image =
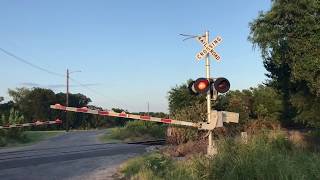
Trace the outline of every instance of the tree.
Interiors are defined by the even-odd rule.
[[[66,93],[61,93],[55,94],[51,89],[37,88],[28,89],[26,88],[17,88],[15,89],[9,89],[9,95],[13,98],[14,102],[10,101],[6,103],[0,105],[0,113],[6,117],[10,117],[9,116],[10,109],[15,109],[19,111],[23,116],[25,121],[28,122],[36,120],[52,120],[56,118],[65,119],[66,112],[62,111],[57,111],[50,109],[50,105],[55,104],[60,104],[65,105],[66,99]],[[97,119],[94,115],[88,114],[78,113],[74,113],[68,112],[68,118],[70,122],[70,126],[74,128],[90,128],[99,126]],[[76,107],[87,107],[91,100],[90,98],[82,94],[78,93],[79,94],[69,94],[69,106]],[[98,109],[103,110],[99,107],[89,106],[89,108]],[[46,129],[49,127],[40,127],[36,129]],[[55,129],[55,127],[51,128],[51,129]]]
[[[1,103],[4,99],[4,98],[0,96],[0,101]]]
[[[74,107],[84,107],[88,105],[91,101],[92,100],[88,97],[80,93],[75,94],[69,93],[69,106]],[[66,101],[66,93],[63,93],[61,92],[56,94],[56,103],[58,103],[64,105],[65,105]]]
[[[242,125],[243,124],[247,122],[252,118],[253,110],[253,96],[251,91],[250,90],[246,90],[238,91],[240,90],[236,90],[234,91],[230,91],[225,95],[227,100],[226,109],[224,110],[228,111],[235,112],[239,113],[239,121]]]
[[[24,88],[16,88],[15,90],[9,89],[8,90],[9,97],[10,96],[12,97],[14,102],[18,104],[22,101],[24,100],[24,99],[27,95],[28,94],[29,94],[31,90],[23,87]]]
[[[192,80],[190,79],[185,83],[181,85],[177,86],[173,88],[168,92],[169,110],[170,114],[172,115],[176,112],[182,109],[187,108],[194,105],[195,104],[202,104],[206,100],[204,95],[197,96],[191,95],[188,89],[188,85]]]
[[[12,97],[14,103],[14,107],[17,109],[24,115],[25,119],[30,120],[31,118],[31,114],[32,114],[29,109],[29,105],[27,99],[26,100],[27,95],[31,92],[31,90],[26,88],[18,88],[14,89],[8,89],[8,93],[10,97]]]
[[[8,123],[11,124],[20,124],[24,123],[24,118],[19,111],[12,109],[10,110],[10,114],[8,118]]]
[[[0,129],[0,146],[4,146],[8,141],[8,139],[21,140],[21,141],[25,139],[25,135],[23,133],[25,129],[26,128],[10,128],[8,129]],[[16,124],[20,124],[24,123],[24,118],[22,114],[18,111],[12,108],[7,116],[4,114],[3,113],[0,117],[0,125]]]
[[[54,103],[55,99],[55,94],[52,90],[48,89],[39,88],[35,88],[31,90],[31,91],[26,97],[26,102],[28,107],[28,111],[31,115],[31,119],[33,120],[37,119],[42,120],[47,120],[51,119],[50,113],[51,113],[50,105]]]
[[[8,102],[0,104],[0,115],[10,116],[9,115],[9,113],[12,108],[14,108],[14,102],[12,101],[8,101]]]
[[[238,112],[240,115],[240,119],[239,121],[241,125],[253,119],[266,120],[280,120],[280,115],[282,111],[282,102],[280,94],[275,90],[271,87],[266,86],[262,85],[258,85],[258,87],[246,89],[239,91],[240,90],[230,91],[225,94],[219,95],[217,100],[214,104],[214,109],[223,111],[227,111]]]
[[[282,105],[283,109],[281,118],[284,125],[288,125],[292,124],[292,119],[305,122],[311,125],[320,124],[320,52],[320,2],[317,0],[273,0],[271,10],[260,14],[250,25],[251,31],[249,39],[253,44],[261,49],[264,66],[268,72],[267,76],[269,79],[268,85],[273,86],[281,92],[283,102]]]
[[[256,88],[251,88],[252,96],[253,96],[252,103],[252,117],[257,118],[263,120],[279,120],[280,118],[281,113],[282,109],[282,103],[280,95],[276,92],[273,88],[261,85],[260,85]]]
[[[24,116],[27,121],[40,120],[47,120],[51,118],[50,114],[51,110],[50,109],[50,105],[54,103],[55,99],[55,94],[52,90],[48,89],[38,88],[29,89],[23,88],[18,88],[15,90],[10,90],[9,88],[9,94],[13,99],[14,100],[16,105],[19,110]]]

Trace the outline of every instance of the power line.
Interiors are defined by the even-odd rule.
[[[77,80],[73,78],[69,77],[69,79],[81,86],[86,89],[94,93],[95,94],[97,94],[105,98],[110,99],[115,102],[116,102],[120,105],[124,106],[124,104],[119,101],[109,97],[104,94],[100,92],[95,90],[95,89],[90,88],[84,84],[83,84]],[[127,107],[134,109],[133,107],[127,104]]]
[[[56,76],[63,77],[65,76],[62,74],[51,71],[39,66],[34,64],[30,62],[25,59],[18,56],[13,53],[6,50],[0,47],[0,50],[4,53],[11,57],[12,57],[17,60],[32,67],[45,72]]]
[[[30,62],[27,60],[14,54],[14,53],[8,51],[0,47],[0,51],[1,51],[7,55],[19,61],[32,67],[55,76],[63,77],[64,79],[65,75],[51,71],[35,64]],[[83,84],[77,80],[73,78],[71,78],[69,79],[73,81],[82,87],[88,90],[105,98],[109,99],[111,98],[104,95],[104,94],[97,91],[88,87],[87,85]],[[112,99],[113,101],[118,102],[118,104],[122,105],[124,104],[116,100]],[[131,106],[128,107],[132,108]]]

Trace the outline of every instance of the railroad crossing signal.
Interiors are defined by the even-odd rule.
[[[218,44],[222,42],[222,38],[219,36],[218,36],[210,43],[206,41],[206,37],[205,35],[203,36],[198,36],[196,39],[205,47],[196,55],[196,59],[199,60],[203,59],[207,54],[208,54],[212,56],[218,61],[220,61],[220,56],[214,49]]]
[[[210,61],[209,56],[211,56],[220,62],[220,55],[213,49],[216,47],[222,42],[222,37],[218,36],[211,42],[209,44],[209,33],[210,32],[206,31],[205,35],[199,36],[191,36],[191,38],[195,38],[203,45],[203,49],[196,55],[196,59],[199,60],[205,58],[205,66],[206,78],[200,78],[195,81],[191,82],[188,87],[191,94],[195,95],[202,94],[206,94],[207,104],[207,123],[202,125],[202,129],[206,129],[209,131],[208,136],[208,144],[207,155],[213,155],[217,153],[217,149],[216,149],[212,135],[212,130],[216,127],[222,127],[224,121],[221,119],[227,119],[231,122],[238,122],[239,114],[232,112],[224,113],[212,110],[211,100],[216,100],[218,93],[224,93],[228,91],[230,87],[229,81],[225,78],[218,78],[213,80],[210,75]]]

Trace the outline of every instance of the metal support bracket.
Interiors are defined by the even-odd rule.
[[[211,123],[206,122],[202,122],[198,123],[200,131],[201,130],[212,130],[217,127],[223,127],[223,122],[228,123],[232,122],[233,123],[238,123],[239,119],[239,113],[230,112],[224,111],[220,111],[212,110],[210,114],[211,121],[209,122]]]
[[[212,110],[210,114],[210,117],[211,121],[209,122],[200,122],[199,125],[199,129],[204,130],[212,130],[216,127],[217,123],[219,120],[219,116],[218,111]]]

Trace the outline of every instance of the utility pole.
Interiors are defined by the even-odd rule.
[[[67,68],[66,79],[66,107],[68,107],[69,103],[69,71]],[[66,130],[68,133],[69,129],[69,124],[68,117],[68,113],[66,110]]]
[[[69,105],[69,84],[70,74],[73,73],[78,72],[82,72],[79,70],[75,71],[71,71],[70,73],[69,69],[67,69],[66,76],[66,107],[70,106]],[[66,131],[68,132],[70,128],[69,129],[70,125],[68,117],[68,113],[66,110]]]
[[[147,102],[147,112],[148,114],[147,115],[149,116],[149,112],[150,114],[149,109],[149,102]]]

